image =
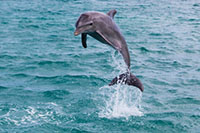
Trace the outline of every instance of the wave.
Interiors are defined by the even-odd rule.
[[[51,91],[47,91],[43,92],[44,96],[47,97],[51,98],[52,99],[64,99],[66,95],[67,96],[71,93],[69,91],[63,90],[53,90]]]
[[[3,86],[0,85],[0,90],[4,90],[9,89],[7,87]]]

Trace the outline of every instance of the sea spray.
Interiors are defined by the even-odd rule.
[[[111,57],[110,62],[112,62],[111,65],[115,70],[115,73],[119,75],[120,72],[120,74],[126,72],[127,70],[127,66],[124,61],[121,55],[118,51],[113,51],[112,50],[111,55],[112,59]]]
[[[139,90],[134,87],[132,87],[125,85],[117,84],[119,85],[111,86],[104,86],[99,89],[100,93],[100,99],[102,100],[102,104],[99,108],[99,117],[112,118],[124,117],[127,118],[131,116],[142,116],[143,114],[141,110],[141,102],[142,94]]]
[[[133,116],[142,116],[143,114],[141,110],[141,103],[142,93],[136,88],[132,86],[124,85],[122,82],[125,80],[121,80],[119,84],[112,86],[110,86],[106,85],[100,88],[99,89],[100,99],[98,99],[102,101],[102,103],[99,107],[99,117],[112,118],[124,117],[128,119],[128,117]],[[115,69],[115,70],[112,75],[114,76],[118,75],[127,71],[126,66],[126,65],[121,57],[120,53],[115,51],[111,55],[113,64],[112,62],[111,67],[112,65]]]

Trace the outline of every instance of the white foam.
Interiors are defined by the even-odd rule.
[[[99,87],[100,96],[100,100],[103,101],[101,105],[99,107],[99,117],[111,118],[115,118],[124,117],[127,119],[131,116],[143,116],[143,113],[141,107],[141,102],[142,94],[138,88],[131,86],[119,84],[112,86],[104,86],[100,88]],[[125,72],[126,72],[127,67],[125,63],[124,62],[123,58],[121,58],[121,54],[120,54],[117,52],[112,52],[112,60],[114,63],[110,64],[115,68],[115,72],[112,74],[114,75],[113,78]]]
[[[123,85],[117,84],[119,85],[111,86],[105,86],[101,88],[100,89],[101,96],[100,96],[103,101],[102,105],[99,108],[100,112],[99,113],[99,117],[111,118],[115,118],[124,117],[127,119],[131,116],[143,116],[143,112],[141,110],[141,103],[142,93],[136,88],[131,86]]]
[[[0,116],[1,119],[1,117],[7,121],[8,123],[12,123],[18,126],[23,125],[25,125],[24,126],[29,124],[34,125],[40,124],[42,123],[51,122],[55,124],[60,124],[60,121],[55,121],[55,115],[58,116],[64,115],[62,111],[62,107],[52,102],[48,102],[50,103],[39,103],[35,106],[31,106],[18,108],[11,108],[9,111],[9,112],[2,116]]]

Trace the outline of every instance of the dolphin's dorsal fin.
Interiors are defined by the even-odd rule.
[[[114,9],[112,10],[111,10],[106,14],[109,16],[113,19],[115,14],[118,12]]]

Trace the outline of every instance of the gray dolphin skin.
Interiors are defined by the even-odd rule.
[[[123,83],[129,85],[135,86],[141,90],[143,93],[144,88],[140,80],[130,72],[130,57],[128,49],[126,42],[119,29],[115,23],[113,19],[114,19],[114,15],[118,12],[115,10],[111,10],[106,14],[99,12],[92,11],[90,12],[86,12],[80,15],[75,25],[76,29],[74,33],[75,36],[81,34],[81,38],[83,47],[87,49],[87,42],[86,44],[88,34],[97,40],[112,47],[116,50],[121,53],[126,64],[128,68],[126,73],[124,73],[113,79],[109,85],[115,85],[113,84]]]

